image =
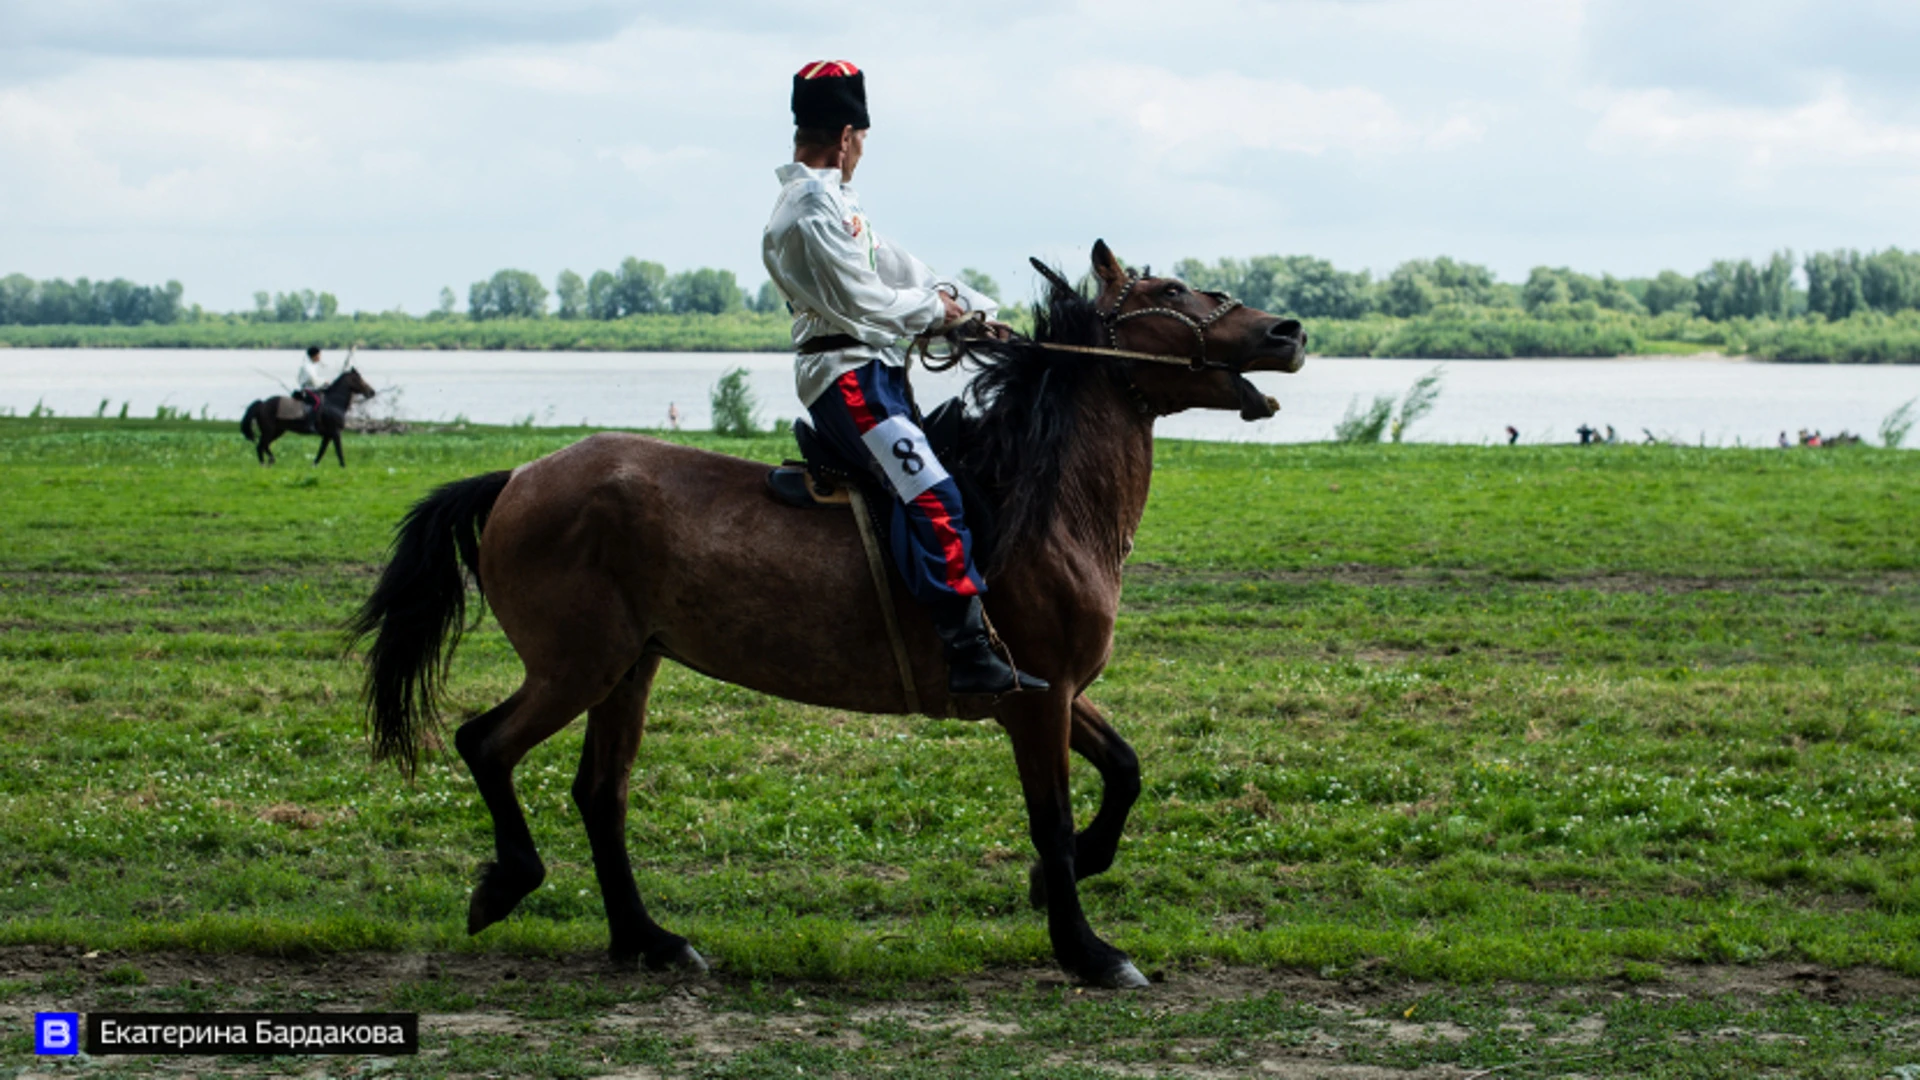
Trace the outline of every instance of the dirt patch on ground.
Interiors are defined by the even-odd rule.
[[[296,958],[233,955],[129,954],[54,947],[0,948],[0,1027],[21,1031],[34,1010],[413,1010],[421,1013],[422,1053],[405,1071],[430,1075],[515,1075],[527,1065],[514,1054],[565,1055],[585,1074],[636,1077],[698,1076],[728,1062],[760,1065],[791,1057],[768,1075],[861,1075],[914,1063],[945,1063],[930,1075],[967,1075],[986,1061],[1010,1061],[1124,1077],[1338,1077],[1350,1080],[1497,1075],[1472,1048],[1492,1037],[1566,1065],[1610,1057],[1603,1009],[1625,1002],[1738,1001],[1762,1010],[1774,997],[1837,1006],[1920,996],[1920,980],[1876,970],[1789,964],[1673,967],[1657,979],[1562,985],[1511,984],[1475,990],[1516,1003],[1476,1029],[1462,1018],[1427,1013],[1467,992],[1455,987],[1357,975],[1332,979],[1298,971],[1206,966],[1159,972],[1150,990],[1121,994],[1076,987],[1053,968],[996,970],[960,978],[887,986],[619,971],[602,957],[360,953]],[[1131,1030],[1075,1040],[1060,1032],[1061,1017],[1116,1005],[1136,1018]],[[1196,1022],[1248,1007],[1266,1001],[1290,1020],[1248,1036]],[[361,1076],[390,1067],[371,1059],[336,1059],[310,1076]],[[196,1072],[192,1059],[122,1059],[133,1071]],[[267,1075],[285,1067],[208,1059],[198,1071]],[[1770,1042],[1792,1037],[1731,1028],[1705,1037]],[[1574,1012],[1557,1026],[1541,1017]]]
[[[721,987],[745,981],[719,974],[698,977],[619,970],[598,953],[562,956],[438,953],[347,953],[304,958],[103,951],[53,946],[0,947],[0,979],[38,983],[53,975],[79,977],[82,1000],[90,977],[132,964],[150,985],[189,984],[301,994],[325,994],[346,1001],[371,1002],[404,984],[441,979],[476,993],[506,983],[603,981],[689,987]],[[1751,1000],[1789,993],[1832,1001],[1920,996],[1920,979],[1871,968],[1827,968],[1814,964],[1667,966],[1661,978],[1631,982],[1614,980],[1567,987],[1507,983],[1496,988],[1503,993],[1579,992],[1662,998],[1728,997]],[[1199,967],[1153,972],[1154,987],[1133,996],[1160,1005],[1194,1005],[1274,994],[1316,1005],[1364,1007],[1445,990],[1444,985],[1358,975],[1330,979],[1299,971],[1234,967]],[[896,984],[890,991],[898,1000],[921,1003],[952,1000],[957,992],[973,997],[1037,990],[1100,994],[1105,992],[1077,987],[1056,968],[999,969],[938,982]],[[821,996],[860,991],[847,984],[762,979],[752,984],[768,992]]]

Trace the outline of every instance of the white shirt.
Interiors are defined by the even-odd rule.
[[[298,376],[298,387],[303,390],[316,390],[322,388],[328,380],[327,373],[324,365],[317,363],[311,358],[304,358],[301,363]]]
[[[842,181],[839,168],[817,169],[790,162],[775,170],[783,186],[763,236],[763,261],[773,283],[794,312],[792,339],[796,347],[814,337],[846,333],[862,343],[857,347],[796,357],[796,389],[803,404],[810,405],[839,375],[876,359],[900,367],[906,358],[895,342],[940,327],[946,315],[936,288],[950,292],[964,310],[998,314],[995,301],[957,282],[943,279],[909,253],[880,238],[865,217],[856,192]]]

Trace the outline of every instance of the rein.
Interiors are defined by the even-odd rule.
[[[1042,350],[1182,366],[1194,370],[1224,370],[1243,375],[1243,367],[1208,358],[1205,336],[1208,329],[1223,316],[1244,305],[1225,292],[1202,292],[1218,305],[1201,320],[1165,306],[1140,309],[1122,314],[1121,309],[1140,280],[1139,274],[1131,271],[1112,310],[1098,313],[1110,342],[1117,342],[1119,325],[1132,319],[1155,315],[1177,319],[1194,332],[1198,349],[1194,357],[1122,349],[1111,346],[1090,346],[1043,342],[1016,333],[1010,341]],[[923,366],[933,373],[947,371],[964,360],[973,343],[988,339],[984,313],[975,313],[944,331],[917,336],[908,347],[909,360],[917,353]],[[935,358],[930,347],[935,338],[946,339],[952,351],[943,358]]]
[[[915,337],[907,349],[908,358],[918,356],[923,367],[934,373],[947,371],[963,361],[976,343],[993,339],[982,330],[970,333],[962,333],[978,323],[984,323],[984,316],[976,315],[942,332]],[[1200,367],[1192,360],[1177,355],[1141,352],[1114,348],[1041,342],[1016,333],[1008,342],[1047,351],[1135,360],[1193,368]],[[934,339],[945,339],[953,350],[941,357],[931,352],[930,347]],[[1214,364],[1209,366],[1223,367],[1227,365]]]

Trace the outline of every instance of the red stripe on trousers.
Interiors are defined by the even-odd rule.
[[[858,380],[858,369],[844,373],[835,383],[858,432],[863,435],[880,423],[883,418],[868,402]]]
[[[912,503],[922,511],[939,540],[946,571],[945,582],[957,595],[967,596],[977,594],[977,589],[968,574],[968,564],[964,547],[959,534],[954,528],[945,507],[934,490],[930,489],[913,498]]]

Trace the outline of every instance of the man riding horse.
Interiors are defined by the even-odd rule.
[[[946,328],[979,313],[990,320],[998,310],[993,300],[957,281],[946,280],[873,229],[850,182],[863,154],[869,120],[862,72],[846,60],[806,64],[794,77],[791,102],[796,127],[793,161],[775,170],[783,186],[763,236],[763,260],[771,279],[794,313],[796,389],[823,441],[844,458],[883,475],[892,494],[892,555],[910,595],[926,609],[945,648],[951,692],[959,696],[1048,690],[1047,682],[1019,672],[995,650],[983,617],[984,578],[974,563],[973,542],[957,485],[932,450],[915,417],[900,340]],[[989,321],[986,326],[1004,337],[1005,325]]]
[[[317,412],[322,406],[320,392],[329,381],[321,359],[321,349],[317,346],[310,346],[306,351],[305,359],[301,362],[297,377],[297,388],[292,396]]]

